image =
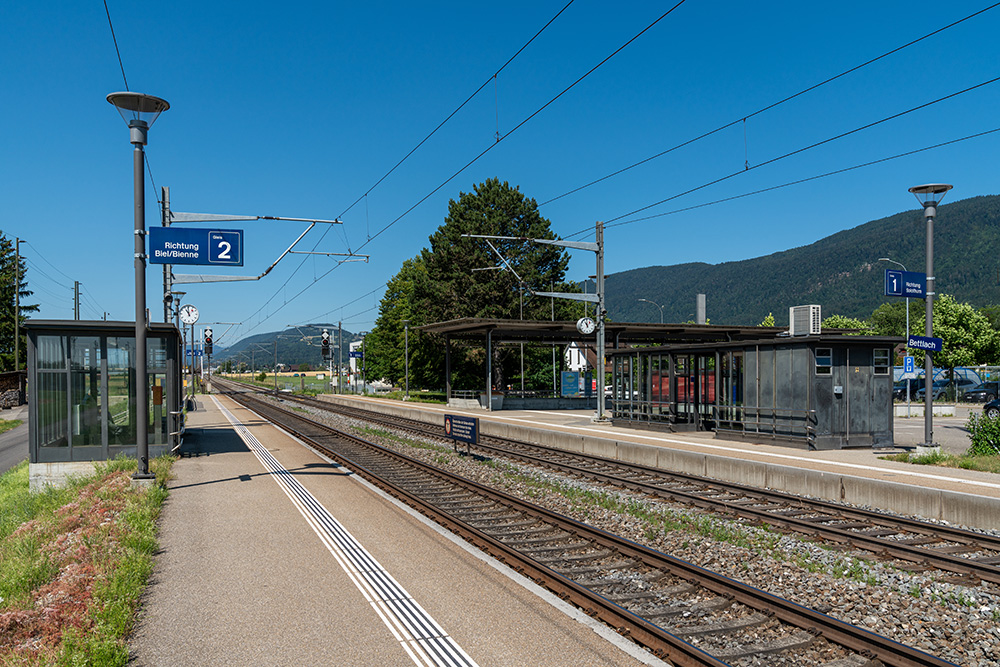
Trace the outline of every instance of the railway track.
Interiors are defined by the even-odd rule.
[[[824,665],[828,667],[896,666],[900,667],[941,666],[953,664],[818,612],[526,502],[322,424],[242,391],[232,397],[453,531],[480,548],[679,667],[737,665]]]
[[[481,436],[477,448],[485,454],[506,456],[523,462],[658,498],[746,519],[790,533],[796,533],[838,548],[860,550],[885,561],[897,561],[894,566],[905,571],[920,572],[935,569],[949,573],[946,582],[974,586],[982,582],[1000,586],[1000,538],[959,528],[860,509],[809,498],[572,452],[536,444]],[[282,398],[372,423],[449,443],[443,429],[426,423],[299,396],[283,396]]]

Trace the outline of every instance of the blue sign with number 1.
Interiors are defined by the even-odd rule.
[[[906,271],[888,270],[885,271],[885,296],[924,298],[926,294],[926,274]]]

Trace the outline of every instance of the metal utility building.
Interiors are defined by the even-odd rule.
[[[28,347],[29,457],[31,486],[34,490],[48,483],[58,483],[68,475],[88,471],[94,461],[110,460],[120,454],[136,457],[136,356],[135,325],[131,322],[31,320],[26,323]],[[178,329],[171,324],[150,323],[147,336],[147,359],[149,414],[148,434],[149,456],[154,457],[169,451],[180,444],[182,428],[181,338]]]
[[[891,446],[893,442],[892,390],[893,348],[903,340],[895,337],[872,337],[823,334],[797,337],[788,336],[750,341],[688,345],[680,344],[608,352],[613,371],[611,411],[616,424],[668,430],[714,430],[719,437],[784,442],[813,449],[838,449],[848,447]]]

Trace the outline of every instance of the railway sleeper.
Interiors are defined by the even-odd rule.
[[[533,558],[538,562],[547,565],[553,563],[564,563],[578,562],[590,560],[595,560],[614,555],[613,551],[608,548],[598,552],[583,554],[572,556],[538,557]]]
[[[683,638],[712,634],[721,634],[730,633],[762,625],[771,620],[768,616],[755,612],[745,617],[728,621],[723,621],[700,624],[688,627],[675,627],[671,629],[672,633]]]
[[[731,649],[709,650],[712,655],[723,660],[729,660],[754,655],[763,655],[804,648],[816,641],[816,636],[808,632],[799,630],[786,636],[754,644]]]
[[[581,542],[570,543],[558,545],[520,548],[517,550],[528,555],[534,556],[535,554],[560,553],[574,552],[586,549],[590,549],[594,547],[593,543],[586,541]],[[547,543],[553,540],[546,540]],[[560,540],[565,538],[556,538]]]
[[[510,539],[505,539],[505,537],[513,536],[512,534],[496,535],[492,536],[501,541],[506,545],[520,549],[523,547],[530,547],[534,545],[541,545],[550,544],[560,540],[564,541],[570,537],[567,533],[563,533],[539,537],[529,537]],[[554,528],[550,530],[558,530]]]
[[[684,615],[704,616],[716,613],[725,609],[733,604],[733,599],[721,596],[692,604],[680,603],[665,605],[647,611],[635,612],[644,617],[651,620],[656,619],[671,619]],[[698,587],[692,587],[693,591]]]
[[[627,559],[607,564],[582,566],[578,567],[564,567],[566,568],[553,567],[554,570],[565,576],[572,578],[581,575],[590,574],[598,572],[610,571],[635,568],[642,564],[634,559]]]

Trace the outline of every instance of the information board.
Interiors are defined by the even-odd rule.
[[[939,338],[910,335],[907,342],[907,347],[917,349],[936,352],[943,350],[943,339]]]
[[[243,230],[224,230],[190,229],[174,227],[150,227],[149,232],[149,246],[148,259],[151,264],[170,264],[243,266]]]
[[[926,295],[926,274],[914,272],[893,270],[886,269],[885,274],[885,296],[909,297],[914,298],[924,298]]]
[[[464,442],[469,445],[473,445],[478,444],[478,418],[446,414],[444,417],[444,426],[446,435],[456,441]]]

